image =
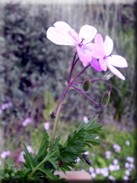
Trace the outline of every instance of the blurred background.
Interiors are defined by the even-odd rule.
[[[98,108],[93,104],[74,90],[70,90],[66,96],[63,106],[57,134],[62,135],[63,139],[78,126],[79,123],[83,121],[87,123],[90,117],[94,117],[99,114],[98,122],[103,125],[103,129],[99,137],[101,140],[101,145],[95,148],[87,149],[87,154],[93,165],[92,168],[78,160],[76,170],[88,171],[95,180],[116,179],[128,180],[134,178],[135,165],[134,164],[134,143],[135,145],[133,116],[134,110],[134,99],[133,99],[135,50],[134,43],[134,23],[133,4],[122,4],[118,3],[100,4],[77,3],[73,4],[69,3],[59,4],[55,3],[51,4],[36,4],[2,3],[0,6],[0,153],[3,158],[12,158],[20,170],[23,159],[22,153],[23,149],[22,143],[25,142],[28,148],[33,153],[37,152],[42,134],[43,128],[47,129],[49,134],[52,132],[53,122],[50,118],[50,113],[54,111],[65,87],[64,83],[68,78],[74,54],[71,48],[66,46],[59,46],[49,41],[46,37],[46,30],[57,21],[65,21],[78,32],[83,25],[88,24],[97,28],[98,32],[102,34],[104,40],[107,34],[114,40],[114,47],[113,54],[121,55],[128,61],[128,68],[119,69],[125,77],[125,81],[113,76],[109,81],[92,83],[90,90],[87,94],[96,102],[100,103],[103,95],[110,86],[112,87],[111,98],[107,107],[102,110]],[[84,72],[80,79],[83,81],[87,75],[91,79],[98,79],[104,76],[105,72],[98,72],[91,67]],[[78,62],[73,74],[75,77],[83,68],[81,62]]]

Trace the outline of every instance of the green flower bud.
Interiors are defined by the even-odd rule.
[[[110,86],[107,92],[106,92],[102,99],[101,104],[102,106],[103,104],[103,107],[107,106],[108,103],[110,99],[111,88]]]
[[[87,77],[83,85],[83,89],[84,91],[88,91],[90,87],[90,85],[91,83],[89,78]]]

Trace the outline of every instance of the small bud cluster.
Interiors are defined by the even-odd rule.
[[[6,180],[14,178],[17,174],[17,172],[18,172],[16,168],[13,169],[13,167],[9,165],[4,171],[6,173],[4,174],[1,176],[0,175],[0,180]]]

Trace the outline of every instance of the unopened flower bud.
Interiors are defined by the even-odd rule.
[[[110,99],[111,88],[110,86],[107,92],[106,92],[102,99],[101,104],[102,106],[103,104],[103,107],[107,106],[108,103]]]
[[[104,79],[107,80],[109,80],[113,75],[113,73],[109,71],[104,75]]]
[[[53,111],[50,115],[53,120],[56,116],[55,114],[57,114]]]
[[[89,78],[87,77],[83,85],[83,89],[84,91],[88,91],[90,87],[90,85],[91,83]]]

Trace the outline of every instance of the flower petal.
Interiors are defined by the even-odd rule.
[[[101,70],[107,71],[107,64],[106,59],[100,58],[99,61],[100,67],[103,69]]]
[[[122,68],[127,67],[128,67],[127,61],[126,61],[124,57],[117,55],[110,55],[112,56],[108,57],[109,63],[110,64],[114,66]]]
[[[102,72],[102,67],[101,69],[99,62],[96,58],[92,57],[91,66],[96,70],[100,72],[101,70]]]
[[[91,43],[90,46],[92,50],[92,56],[98,59],[104,57],[105,55],[105,53],[103,47],[102,47],[97,44]]]
[[[125,80],[125,78],[121,73],[120,71],[119,71],[114,67],[110,64],[106,64],[108,65],[108,67],[112,73],[118,77],[123,80]]]
[[[69,35],[78,43],[79,39],[78,33],[74,32],[76,31],[70,27],[67,23],[62,21],[59,21],[55,23],[54,26],[58,28],[60,31],[60,32],[65,33],[65,32]]]
[[[83,42],[81,43],[85,44],[91,42],[91,41],[95,36],[97,32],[97,29],[94,27],[89,25],[85,25],[81,27],[79,34],[79,44],[83,39]]]
[[[101,35],[102,34],[97,34],[95,38],[95,44],[99,45],[103,47],[103,39]]]
[[[111,54],[111,53],[113,49],[113,40],[108,36],[106,36],[105,40],[103,46],[104,44],[104,49],[107,57],[108,56]]]
[[[89,62],[91,62],[92,58],[91,51],[81,48],[83,47],[78,47],[77,45],[77,50],[79,57],[79,58],[81,61],[84,67],[86,67]]]
[[[56,27],[50,27],[47,31],[47,38],[53,42],[53,43],[61,45],[66,45],[75,46],[77,43],[78,35],[67,23],[63,22],[57,22],[53,25]]]

